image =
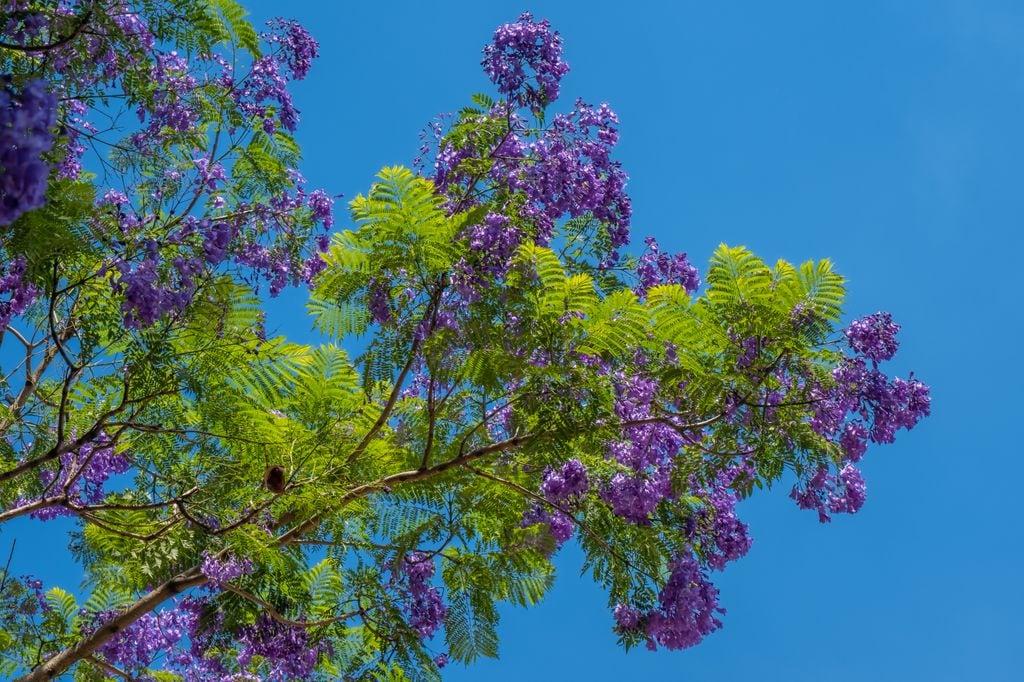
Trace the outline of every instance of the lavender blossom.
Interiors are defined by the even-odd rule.
[[[501,25],[495,32],[493,42],[484,48],[484,58],[482,62],[486,72],[502,94],[508,96],[510,102],[519,107],[529,107],[537,113],[559,97],[559,81],[569,71],[569,66],[561,59],[562,41],[556,30],[552,32],[548,21],[533,22],[533,15],[525,11],[515,23]],[[534,82],[528,82],[528,70],[533,72]]]
[[[583,494],[587,489],[589,485],[585,466],[578,459],[572,459],[564,463],[561,468],[547,472],[541,485],[541,493],[549,499],[556,502],[570,497]]]
[[[718,605],[718,589],[705,578],[696,559],[689,552],[675,559],[670,566],[671,573],[660,593],[658,607],[646,615],[646,633],[648,637],[648,648],[655,649],[659,644],[670,650],[688,648],[700,643],[705,636],[720,628],[722,624],[715,614],[724,612]]]
[[[215,554],[205,553],[200,570],[209,580],[209,585],[213,587],[218,588],[227,583],[251,572],[254,567],[248,558],[242,558],[232,555],[221,557]]]
[[[671,255],[661,252],[656,240],[652,237],[648,237],[644,240],[648,248],[647,252],[640,257],[636,272],[639,281],[634,291],[639,296],[644,297],[648,290],[655,286],[666,284],[677,284],[683,287],[688,293],[692,293],[702,284],[698,271],[687,258],[686,253]]]
[[[899,348],[896,336],[900,329],[899,325],[893,322],[890,314],[886,312],[879,312],[854,321],[844,332],[850,347],[855,353],[866,356],[876,363],[885,360],[891,359]]]
[[[0,226],[10,224],[25,212],[33,210],[44,204],[50,166],[41,158],[53,147],[54,137],[52,129],[56,123],[57,97],[47,90],[46,82],[39,80],[30,81],[19,93],[12,90],[10,76],[0,76]]]
[[[27,262],[24,256],[18,255],[5,265],[0,263],[0,296],[10,296],[6,300],[0,299],[0,332],[5,329],[12,318],[24,312],[38,297],[40,293],[40,289],[26,279]]]

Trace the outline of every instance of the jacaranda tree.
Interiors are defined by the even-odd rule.
[[[618,118],[606,104],[557,107],[565,64],[559,35],[527,14],[497,29],[481,62],[496,90],[428,126],[412,168],[386,168],[350,206],[350,228],[332,236],[332,197],[305,187],[292,134],[299,120],[287,83],[305,77],[319,47],[301,26],[281,19],[254,29],[234,0],[3,0],[0,24],[0,390],[0,522],[44,525],[60,516],[74,529],[63,561],[79,563],[88,577],[83,585],[46,586],[34,575],[0,575],[0,673],[3,677],[155,680],[436,679],[445,663],[497,655],[498,604],[535,605],[553,582],[552,557],[566,541],[578,542],[589,572],[609,595],[609,623],[624,646],[688,648],[722,625],[713,574],[748,551],[751,537],[735,513],[737,501],[788,476],[792,499],[821,518],[860,510],[866,489],[856,465],[870,443],[887,444],[929,412],[929,389],[916,379],[889,378],[880,367],[896,353],[898,326],[883,312],[842,324],[843,280],[829,261],[767,264],[743,247],[720,246],[704,273],[649,238],[638,256],[626,256],[631,214],[625,174],[614,157]],[[290,285],[309,287],[308,312],[324,343],[307,347],[264,333],[262,302]]]

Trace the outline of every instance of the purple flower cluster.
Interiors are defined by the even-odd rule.
[[[637,524],[649,524],[651,514],[662,500],[674,494],[670,479],[673,459],[684,442],[679,433],[664,423],[652,421],[627,427],[623,431],[623,438],[608,444],[608,456],[633,471],[615,473],[601,491],[601,498],[611,506],[614,513]],[[658,385],[654,380],[641,375],[631,376],[620,374],[616,381],[615,415],[622,421],[641,421],[651,418]]]
[[[831,383],[813,385],[809,392],[815,404],[808,423],[816,433],[838,444],[843,451],[842,466],[837,476],[830,474],[827,467],[820,468],[808,479],[793,487],[791,496],[801,508],[817,509],[822,522],[830,520],[826,511],[853,513],[860,509],[865,497],[865,487],[859,471],[851,465],[863,458],[869,441],[881,444],[894,442],[898,429],[910,430],[924,417],[930,414],[930,388],[910,375],[908,379],[890,378],[878,369],[878,362],[892,358],[898,347],[895,336],[899,329],[888,313],[877,313],[853,322],[845,331],[847,341],[855,353],[854,357],[842,357],[831,373]]]
[[[98,648],[97,653],[103,660],[133,674],[131,679],[151,679],[143,671],[161,661],[163,669],[177,673],[187,682],[209,682],[230,679],[256,679],[244,673],[240,675],[231,674],[217,654],[213,639],[223,625],[223,613],[213,612],[209,600],[186,597],[169,608],[158,612],[148,613],[107,640]],[[241,629],[245,637],[238,661],[244,666],[255,652],[251,648],[256,626]],[[106,611],[88,615],[86,631],[92,631],[117,617],[118,612]],[[290,675],[290,664],[286,660],[284,673],[269,679],[284,680],[305,678]],[[292,653],[308,655],[304,650]],[[242,664],[242,656],[249,656]]]
[[[748,368],[758,356],[761,350],[761,340],[756,337],[749,337],[742,340],[740,344],[742,351],[736,361],[736,368],[741,369]]]
[[[661,501],[673,494],[669,473],[670,469],[666,466],[658,469],[652,474],[643,473],[631,474],[621,472],[615,473],[601,493],[602,499],[610,505],[615,514],[637,524],[650,524],[650,516]]]
[[[438,590],[428,583],[434,574],[435,568],[432,556],[420,552],[412,552],[405,556],[401,565],[401,572],[406,579],[405,604],[409,625],[418,632],[421,639],[431,638],[443,622],[447,614],[447,609]]]
[[[319,56],[319,44],[312,37],[307,30],[298,23],[278,17],[270,20],[265,24],[272,30],[261,34],[262,38],[272,45],[278,45],[282,50],[277,60],[286,65],[290,71],[292,80],[298,81],[304,79],[310,70],[313,60]]]
[[[856,354],[865,356],[876,363],[882,361],[891,359],[899,348],[896,336],[900,329],[899,325],[893,322],[890,314],[886,312],[879,312],[851,322],[850,326],[844,332],[850,347]]]
[[[290,284],[307,283],[326,266],[317,253],[304,261],[293,252],[301,242],[295,239],[292,225],[294,213],[307,211],[312,218],[327,227],[333,223],[333,200],[321,189],[306,194],[300,176],[296,175],[297,188],[294,194],[284,193],[263,204],[241,205],[239,210],[248,219],[231,222],[186,216],[178,227],[161,242],[139,234],[139,228],[151,222],[151,217],[140,219],[129,212],[126,196],[120,192],[108,192],[99,203],[117,210],[122,233],[128,238],[139,235],[133,247],[135,258],[122,260],[114,266],[112,286],[115,293],[123,295],[122,308],[127,326],[133,328],[148,327],[165,315],[183,311],[191,302],[201,277],[231,261],[248,269],[254,278],[269,280],[269,294],[274,297]],[[197,185],[212,191],[226,180],[226,169],[201,155],[193,161]],[[319,239],[316,247],[326,250],[326,239]]]
[[[32,591],[36,600],[39,610],[43,614],[48,613],[54,609],[47,600],[43,588],[43,584],[41,580],[33,578],[31,575],[25,575],[21,577],[26,589]],[[4,577],[10,579],[8,575]]]
[[[550,513],[539,506],[533,506],[524,516],[521,525],[525,527],[544,523],[555,542],[554,550],[558,549],[572,537],[575,527],[575,522],[571,517],[561,511],[556,510]]]
[[[197,81],[191,74],[188,60],[172,50],[169,54],[156,55],[156,61],[151,70],[151,77],[156,85],[153,106],[149,111],[150,115],[148,134],[151,138],[158,138],[163,127],[179,132],[188,131],[195,123],[195,115],[187,98],[197,86]],[[144,120],[147,109],[141,104],[137,111],[140,122]],[[141,143],[143,137],[138,134],[135,138],[137,143]]]
[[[58,470],[46,469],[40,470],[39,477],[44,490],[42,497],[53,497],[66,494],[68,501],[74,504],[100,504],[106,495],[104,486],[111,476],[122,474],[129,470],[131,463],[127,457],[116,452],[114,446],[105,434],[100,434],[95,441],[84,444],[75,451],[62,454],[58,459],[59,465]],[[63,503],[36,509],[30,516],[44,521],[72,514]],[[34,500],[20,499],[17,504],[22,505]]]
[[[558,469],[549,470],[545,475],[541,485],[541,492],[547,499],[556,502],[584,494],[589,486],[586,467],[577,459],[572,459],[567,461]]]
[[[718,589],[705,578],[696,559],[691,554],[683,554],[670,565],[671,572],[669,578],[659,594],[659,607],[647,616],[646,632],[649,639],[649,647],[653,649],[657,643],[671,650],[687,648],[700,643],[704,636],[720,628],[722,623],[714,614],[725,612],[718,607]]]
[[[9,296],[6,300],[0,299],[0,333],[6,328],[13,317],[22,313],[37,299],[40,291],[34,284],[26,281],[25,276],[27,265],[24,256],[15,256],[8,264],[0,264],[0,296]]]
[[[194,625],[190,613],[176,609],[171,609],[163,611],[147,613],[100,645],[98,651],[108,663],[132,671],[150,666],[158,655],[175,647]],[[98,628],[118,616],[117,612],[101,612],[94,615],[94,627]]]
[[[12,90],[10,76],[1,76],[0,81],[0,226],[10,224],[25,212],[33,210],[44,204],[50,166],[41,159],[53,147],[57,108],[57,97],[47,89],[47,83],[38,79],[27,83],[19,93]]]
[[[8,0],[3,6],[5,14],[5,21],[0,28],[0,34],[4,36],[4,41],[15,45],[24,46],[41,36],[47,26],[46,16],[41,13],[29,10],[29,3],[24,0]]]
[[[298,112],[294,106],[288,87],[289,78],[296,81],[304,79],[310,70],[313,59],[319,56],[319,45],[303,27],[295,22],[276,17],[267,22],[270,31],[261,33],[261,37],[276,50],[259,58],[252,63],[248,74],[240,79],[235,79],[233,65],[216,55],[205,55],[206,59],[218,65],[221,71],[215,82],[228,90],[241,112],[259,123],[263,131],[271,135],[275,133],[279,124],[289,131],[294,131],[298,122]],[[277,121],[270,115],[276,109]],[[281,72],[287,70],[288,78]]]
[[[822,436],[837,438],[851,460],[856,462],[862,456],[867,438],[876,443],[890,443],[894,441],[896,430],[903,429],[910,430],[925,416],[930,413],[930,389],[912,376],[905,380],[898,377],[890,379],[876,368],[869,369],[862,358],[844,358],[832,373],[834,384],[827,388],[817,386],[811,392],[817,401],[810,422],[811,427]]]
[[[559,81],[569,71],[569,67],[562,59],[562,41],[557,32],[552,32],[548,21],[533,22],[533,15],[525,11],[516,22],[502,25],[494,33],[493,42],[484,48],[484,58],[481,64],[499,91],[518,107],[529,107],[537,113],[559,97]],[[529,82],[528,70],[533,72],[534,82]]]
[[[624,632],[642,632],[647,636],[648,648],[655,649],[660,645],[671,650],[684,649],[700,643],[705,636],[720,628],[722,624],[715,613],[725,613],[718,605],[718,590],[705,576],[696,558],[691,553],[685,553],[674,560],[670,565],[670,574],[659,594],[657,607],[645,613],[623,604],[617,604],[613,612],[618,627]]]
[[[821,466],[810,479],[800,485],[795,486],[789,495],[801,509],[817,509],[821,523],[829,522],[831,518],[828,513],[857,513],[866,501],[866,486],[859,469],[848,463],[842,468],[837,476],[830,474],[828,467]]]
[[[608,226],[612,250],[624,245],[629,241],[629,228],[632,211],[631,201],[625,190],[627,177],[619,162],[611,160],[611,151],[618,141],[617,116],[605,103],[596,108],[577,99],[574,111],[570,115],[559,114],[554,116],[550,125],[540,138],[530,144],[520,173],[512,177],[512,187],[524,191],[529,201],[525,213],[538,221],[539,241],[546,241],[545,235],[550,235],[554,221],[566,214],[572,217],[591,215]]]
[[[479,299],[486,288],[492,286],[494,281],[500,280],[507,273],[514,255],[523,238],[522,231],[513,225],[508,217],[499,213],[489,212],[481,223],[467,227],[462,237],[467,242],[469,250],[468,257],[455,264],[453,269],[452,280],[460,298],[467,303],[472,303]]]
[[[200,570],[209,580],[209,585],[218,588],[224,584],[250,573],[253,568],[251,561],[246,558],[242,558],[232,555],[220,557],[216,554],[206,553],[203,559]]]
[[[238,639],[241,646],[238,656],[238,664],[244,668],[248,666],[254,656],[262,657],[268,666],[267,677],[261,678],[274,682],[309,679],[313,673],[324,647],[310,642],[308,632],[305,628],[289,626],[281,623],[266,614],[261,614],[253,625],[243,627],[239,632]]]
[[[380,325],[387,325],[392,319],[392,315],[389,303],[390,297],[389,287],[386,282],[379,280],[372,280],[367,287],[367,307],[374,322]]]
[[[736,467],[730,467],[719,474],[707,490],[695,490],[693,494],[698,494],[707,500],[707,509],[698,513],[691,538],[699,542],[703,561],[712,569],[723,570],[728,562],[734,561],[746,555],[752,543],[747,525],[739,520],[736,515],[737,494],[728,486],[743,469]]]
[[[628,426],[623,432],[623,440],[610,443],[609,455],[621,464],[639,472],[668,463],[681,447],[683,440],[679,433],[664,423],[653,422]],[[653,416],[658,383],[649,377],[640,375],[628,376],[621,373],[616,379],[616,396],[614,408],[616,417],[624,422],[647,420]]]
[[[639,282],[633,291],[639,296],[643,297],[649,289],[655,286],[666,284],[677,284],[685,288],[688,293],[694,292],[702,283],[698,271],[687,258],[686,253],[671,255],[661,252],[656,240],[651,236],[645,239],[648,250],[639,259],[636,272]]]
[[[486,110],[451,119],[451,135],[442,135],[444,115],[427,128],[415,163],[416,167],[436,144],[432,180],[450,212],[462,211],[486,196],[502,204],[501,215],[493,211],[482,224],[467,230],[472,252],[455,270],[453,277],[468,304],[480,299],[480,281],[502,276],[508,267],[508,258],[524,237],[546,246],[554,237],[557,221],[566,218],[593,218],[603,231],[596,255],[606,267],[618,260],[616,249],[628,243],[632,206],[625,189],[627,176],[610,154],[618,141],[618,118],[607,104],[592,106],[578,99],[572,112],[556,115],[542,128],[533,127],[520,112],[527,107],[539,116],[557,98],[559,81],[568,68],[561,60],[561,40],[546,21],[536,22],[527,12],[514,23],[498,27],[493,43],[485,47],[483,66],[504,99]]]

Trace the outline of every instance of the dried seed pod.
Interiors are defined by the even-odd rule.
[[[284,467],[280,465],[272,465],[267,467],[263,480],[264,485],[272,492],[276,494],[280,494],[284,492],[286,485],[286,479]]]

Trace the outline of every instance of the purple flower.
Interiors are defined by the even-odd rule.
[[[424,583],[434,575],[435,567],[433,560],[430,556],[421,552],[412,552],[403,558],[402,569],[411,583]]]
[[[200,570],[209,580],[209,586],[218,587],[251,572],[253,567],[251,561],[246,558],[239,558],[233,555],[228,555],[221,558],[214,554],[205,553]]]
[[[307,628],[288,626],[278,622],[266,614],[261,614],[253,625],[243,627],[239,633],[238,639],[241,647],[238,657],[239,665],[246,668],[254,655],[264,658],[268,667],[268,675],[265,679],[275,682],[282,682],[307,679],[312,676],[321,653],[325,650],[323,645],[310,643]]]
[[[701,281],[697,269],[690,263],[685,253],[671,255],[661,252],[656,240],[651,236],[645,239],[649,251],[640,257],[636,272],[639,281],[634,291],[639,296],[645,296],[648,290],[655,286],[666,284],[677,284],[683,287],[689,293],[694,292],[700,285]]]
[[[382,325],[386,325],[391,321],[392,317],[389,305],[389,287],[385,282],[377,280],[372,280],[368,285],[367,306],[375,323]]]
[[[643,525],[650,525],[650,515],[661,501],[671,495],[672,491],[667,468],[658,470],[652,475],[639,474],[631,475],[620,472],[615,474],[600,495],[611,507],[615,514],[635,523]]]
[[[567,540],[571,538],[574,531],[575,522],[572,518],[560,511],[549,513],[539,506],[534,506],[527,511],[521,523],[524,528],[536,524],[545,524],[551,537],[554,541],[554,550],[560,548]]]
[[[860,471],[851,464],[846,464],[839,473],[837,491],[831,495],[828,500],[829,510],[835,513],[856,513],[863,505],[866,498],[866,486]]]
[[[319,56],[319,43],[313,39],[307,30],[298,23],[280,18],[275,18],[268,21],[267,26],[273,29],[260,35],[270,44],[279,46],[281,51],[278,59],[289,67],[293,81],[303,80],[309,72],[313,60]]]
[[[831,373],[832,383],[828,385],[816,385],[811,388],[810,396],[814,401],[814,407],[808,423],[816,433],[840,445],[849,461],[856,462],[865,454],[867,440],[877,443],[892,443],[899,429],[911,430],[924,417],[930,414],[930,389],[911,375],[908,379],[890,378],[878,370],[874,360],[870,369],[863,357],[843,357]]]
[[[26,279],[27,262],[24,256],[18,255],[6,264],[0,264],[0,296],[10,296],[7,300],[0,299],[0,331],[6,328],[12,318],[24,312],[38,297],[40,293],[40,289]]]
[[[572,537],[574,526],[573,520],[567,515],[559,511],[555,511],[550,517],[548,524],[552,536],[556,541],[559,546]]]
[[[549,21],[534,22],[532,14],[524,12],[515,23],[505,24],[496,29],[492,43],[485,47],[482,65],[500,93],[508,96],[509,100],[518,107],[529,107],[537,113],[559,97],[559,81],[569,71],[569,66],[561,59],[562,41],[557,32],[551,32]],[[534,83],[528,81],[528,70],[533,72]]]
[[[854,321],[844,332],[850,347],[855,353],[866,356],[876,363],[885,360],[891,359],[898,349],[898,343],[895,337],[901,327],[892,321],[891,315],[886,312],[879,312]]]
[[[618,138],[616,127],[619,119],[606,103],[596,108],[578,99],[572,115],[554,115],[550,126],[538,140],[530,144],[521,173],[513,177],[512,188],[524,191],[529,201],[530,214],[538,221],[538,241],[546,242],[555,220],[566,214],[574,218],[589,214],[606,225],[612,250],[628,242],[632,210],[631,201],[625,191],[627,177],[619,162],[611,160],[611,151]]]
[[[43,487],[53,490],[66,490],[68,501],[80,505],[93,505],[102,502],[106,494],[104,486],[111,477],[128,471],[132,464],[125,455],[117,452],[106,434],[101,433],[93,441],[85,443],[75,451],[63,453],[59,458],[59,466],[56,470],[43,468],[38,474]],[[31,517],[45,521],[73,513],[63,503],[39,508],[32,512]],[[22,498],[16,503],[20,505],[30,503],[35,500]]]
[[[832,521],[828,512],[853,514],[860,510],[866,499],[866,486],[860,471],[851,464],[846,464],[840,471],[838,476],[833,476],[825,466],[820,467],[811,478],[800,485],[795,485],[789,496],[795,500],[801,509],[817,509],[820,523]]]
[[[334,221],[333,214],[333,200],[323,189],[318,189],[311,192],[307,199],[307,204],[315,220],[321,222],[325,229],[330,229],[333,225]],[[322,246],[321,251],[326,250],[326,246]]]
[[[752,543],[747,525],[739,520],[736,515],[737,494],[728,487],[735,477],[742,472],[742,468],[731,468],[724,471],[715,479],[714,483],[705,494],[708,502],[708,512],[711,517],[710,524],[697,524],[705,526],[696,534],[700,539],[704,559],[711,568],[721,570],[730,562],[746,555]]]
[[[648,637],[648,647],[654,649],[659,645],[671,650],[691,647],[701,642],[704,636],[720,628],[722,624],[715,614],[724,612],[718,605],[718,589],[704,577],[697,561],[692,554],[686,553],[674,560],[670,565],[671,573],[659,595],[658,607],[646,615],[646,633]],[[632,615],[624,611],[623,616],[629,623]]]
[[[12,90],[10,76],[0,76],[0,226],[10,224],[25,212],[33,210],[44,204],[50,166],[41,159],[53,147],[57,110],[57,97],[47,90],[47,82],[40,80],[29,81],[19,93]]]
[[[431,638],[443,622],[447,614],[447,609],[438,590],[429,584],[429,580],[433,577],[435,570],[434,562],[431,556],[421,552],[411,552],[404,557],[395,576],[406,584],[400,591],[410,627],[417,631],[421,639]]]
[[[643,616],[643,614],[638,610],[620,603],[614,607],[613,615],[618,626],[626,631],[631,631],[636,630]]]
[[[175,609],[170,609],[165,611],[147,613],[130,625],[100,645],[98,650],[106,661],[118,666],[131,670],[149,667],[158,655],[171,649],[185,636],[189,628],[188,615]],[[117,612],[103,612],[95,614],[95,627],[99,627],[117,616]]]
[[[575,458],[564,463],[560,469],[548,471],[541,485],[541,493],[550,500],[557,501],[584,493],[588,487],[587,471],[584,465]]]

